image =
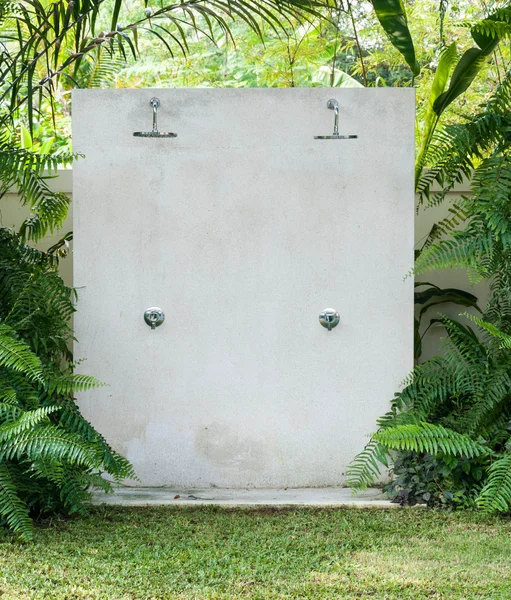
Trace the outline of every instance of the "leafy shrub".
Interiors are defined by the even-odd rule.
[[[488,465],[486,460],[479,457],[475,459],[461,458],[440,453],[436,455],[411,452],[401,452],[392,464],[393,482],[383,489],[393,501],[403,504],[425,504],[432,506],[474,507],[476,498],[482,488],[482,482],[485,471]]]
[[[416,367],[408,379],[405,389],[396,395],[391,405],[391,410],[378,421],[379,428],[364,451],[358,455],[349,468],[348,479],[352,486],[361,487],[368,485],[379,475],[379,464],[389,465],[393,459],[396,478],[388,489],[391,493],[413,503],[420,501],[466,506],[474,503],[489,512],[506,511],[511,508],[511,352],[511,337],[485,322],[474,318],[479,330],[480,339],[471,328],[445,318],[444,323],[449,334],[443,355]],[[397,460],[392,454],[397,450]]]
[[[4,228],[0,232],[0,520],[26,539],[31,538],[31,517],[42,514],[83,512],[89,495],[88,488],[93,485],[109,490],[111,485],[100,476],[105,471],[116,481],[135,476],[131,465],[122,457],[112,450],[103,438],[81,415],[73,398],[75,392],[91,389],[100,384],[92,377],[75,373],[68,344],[72,337],[69,320],[73,311],[73,290],[65,286],[57,272],[55,255],[40,252],[24,244],[18,235]]]
[[[459,230],[448,220],[441,225],[442,236],[432,238],[416,260],[415,273],[437,269],[465,267],[473,280],[489,279],[491,295],[482,320],[470,316],[477,329],[446,318],[442,319],[448,335],[441,355],[417,366],[405,382],[405,388],[394,396],[389,412],[378,420],[379,429],[349,468],[348,481],[355,487],[367,486],[379,475],[380,465],[388,466],[394,461],[395,480],[389,491],[405,500],[454,505],[475,505],[488,512],[507,512],[511,510],[511,162],[509,130],[511,110],[511,82],[509,73],[481,114],[467,120],[467,124],[446,127],[436,138],[430,149],[431,170],[423,176],[418,188],[425,199],[434,204],[443,201],[456,181],[472,172],[476,159],[479,163],[472,176],[472,194],[458,201],[458,210],[465,214],[466,228]],[[434,179],[442,185],[442,191],[431,197],[429,187]]]

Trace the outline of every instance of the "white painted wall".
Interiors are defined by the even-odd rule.
[[[466,290],[477,297],[479,307],[484,311],[489,293],[489,286],[488,281],[483,281],[475,285],[470,281],[464,269],[446,269],[448,270],[434,271],[417,275],[416,280],[430,282],[442,288],[456,288]],[[427,208],[421,208],[415,220],[415,231],[416,247],[421,248],[432,226],[449,215],[448,208],[462,195],[470,195],[470,184],[465,181],[455,185],[452,192],[448,194],[446,199],[441,205]],[[470,309],[454,304],[443,304],[427,312],[422,321],[422,332],[429,324],[431,319],[438,319],[441,314],[463,321],[468,325],[473,325],[461,315],[466,312],[480,316],[476,309]],[[438,324],[432,326],[423,337],[423,342],[421,362],[439,354],[446,334],[444,327]],[[441,188],[433,187],[436,192]],[[462,222],[460,228],[466,227]],[[416,313],[420,310],[416,307]]]
[[[0,200],[0,226],[9,228],[18,229],[26,218],[30,216],[30,211],[28,207],[22,206],[16,189],[13,189]],[[50,177],[46,180],[51,191],[65,193],[70,197],[72,194],[72,169],[60,169],[56,172],[46,174]],[[61,229],[54,232],[42,240],[36,245],[42,250],[46,250],[59,241],[64,234],[72,230],[72,208],[69,213]],[[61,276],[67,285],[72,287],[73,283],[72,246],[72,240],[70,243],[70,251],[66,257],[60,260],[59,269]]]
[[[111,443],[132,461],[143,485],[216,486],[314,486],[343,484],[346,465],[363,446],[398,385],[412,365],[412,281],[402,281],[413,262],[413,220],[414,90],[353,90],[305,89],[241,90],[168,90],[77,91],[73,97],[73,149],[87,156],[74,167],[74,282],[80,291],[76,328],[76,358],[88,358],[83,368],[111,385],[80,397],[81,408]],[[131,132],[150,128],[149,98],[155,94],[161,99],[160,128],[179,132],[176,139],[138,139]],[[333,95],[341,105],[341,132],[359,135],[351,141],[315,141],[312,136],[332,132],[333,114],[325,105]],[[318,324],[319,311],[331,305],[341,313],[341,324],[331,333]],[[143,311],[154,304],[166,311],[166,322],[154,332],[143,322]]]
[[[416,248],[421,247],[425,237],[433,224],[448,216],[448,209],[451,203],[456,201],[462,195],[470,194],[470,187],[467,181],[456,185],[443,204],[425,209],[421,208],[415,218],[415,236]],[[418,276],[417,280],[426,280],[444,288],[451,287],[463,289],[469,291],[478,297],[480,307],[484,309],[488,295],[488,283],[484,281],[474,285],[469,281],[466,272],[460,268],[442,271],[436,271]],[[13,227],[17,228],[28,215],[30,211],[20,205],[16,190],[14,190],[3,198],[0,204],[0,226]],[[421,360],[434,356],[441,351],[441,345],[445,330],[440,326],[436,326],[428,330],[423,339],[423,352]],[[72,196],[72,169],[58,171],[49,182],[50,187],[56,191],[60,191]],[[464,319],[460,315],[465,309],[453,304],[444,304],[429,312],[423,320],[423,330],[429,323],[429,319],[438,318],[440,312],[454,318]],[[38,245],[42,249],[48,248],[61,238],[63,234],[72,230],[72,206],[71,204],[68,217],[61,230],[46,238]],[[71,250],[67,257],[60,260],[60,272],[67,285],[73,286],[73,257],[72,252],[73,242],[71,242]],[[478,314],[473,310],[469,310],[473,313]]]

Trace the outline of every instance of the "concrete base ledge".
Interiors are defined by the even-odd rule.
[[[192,489],[126,487],[120,487],[112,494],[105,494],[99,491],[93,493],[93,505],[143,506],[156,506],[171,505],[180,506],[213,505],[231,507],[270,506],[317,506],[375,508],[373,507],[392,508],[399,506],[389,502],[379,489],[370,489],[353,495],[351,490],[347,488],[310,488],[266,489],[224,489],[216,488]]]

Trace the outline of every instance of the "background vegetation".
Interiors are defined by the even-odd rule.
[[[69,76],[59,79],[51,98],[43,98],[41,113],[34,121],[35,149],[53,138],[52,153],[71,149],[71,90],[75,87],[127,88],[150,87],[258,87],[361,86],[375,87],[414,86],[417,91],[419,141],[424,124],[422,119],[442,50],[454,43],[458,57],[474,46],[470,25],[504,4],[500,1],[491,6],[468,1],[444,3],[437,0],[418,0],[407,3],[408,24],[415,42],[415,53],[422,70],[416,77],[384,33],[369,2],[344,2],[322,10],[317,17],[300,13],[279,19],[279,25],[271,24],[259,17],[255,17],[257,26],[240,18],[229,21],[229,33],[220,22],[212,22],[210,31],[197,31],[192,24],[183,24],[179,45],[163,31],[156,29],[149,33],[150,22],[138,28],[136,57],[126,47],[126,55],[108,45],[99,46],[86,54]],[[457,99],[444,118],[446,123],[459,122],[483,103],[508,72],[511,58],[508,43],[502,43],[493,53],[468,91]],[[149,4],[147,10],[140,1],[123,2],[121,15],[124,23],[133,23],[155,9]],[[97,31],[109,31],[115,0],[107,0],[98,16]],[[28,129],[28,113],[20,110],[17,123],[20,145],[24,145],[22,126]],[[52,104],[54,108],[57,129],[52,120]]]

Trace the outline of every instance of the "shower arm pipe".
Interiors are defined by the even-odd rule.
[[[157,121],[157,113],[160,103],[158,99],[156,98],[152,98],[150,102],[153,110],[152,129],[153,132],[158,132]]]
[[[328,108],[334,111],[334,128],[333,135],[339,135],[339,106],[338,102],[334,99],[330,99],[327,104],[327,108]]]

